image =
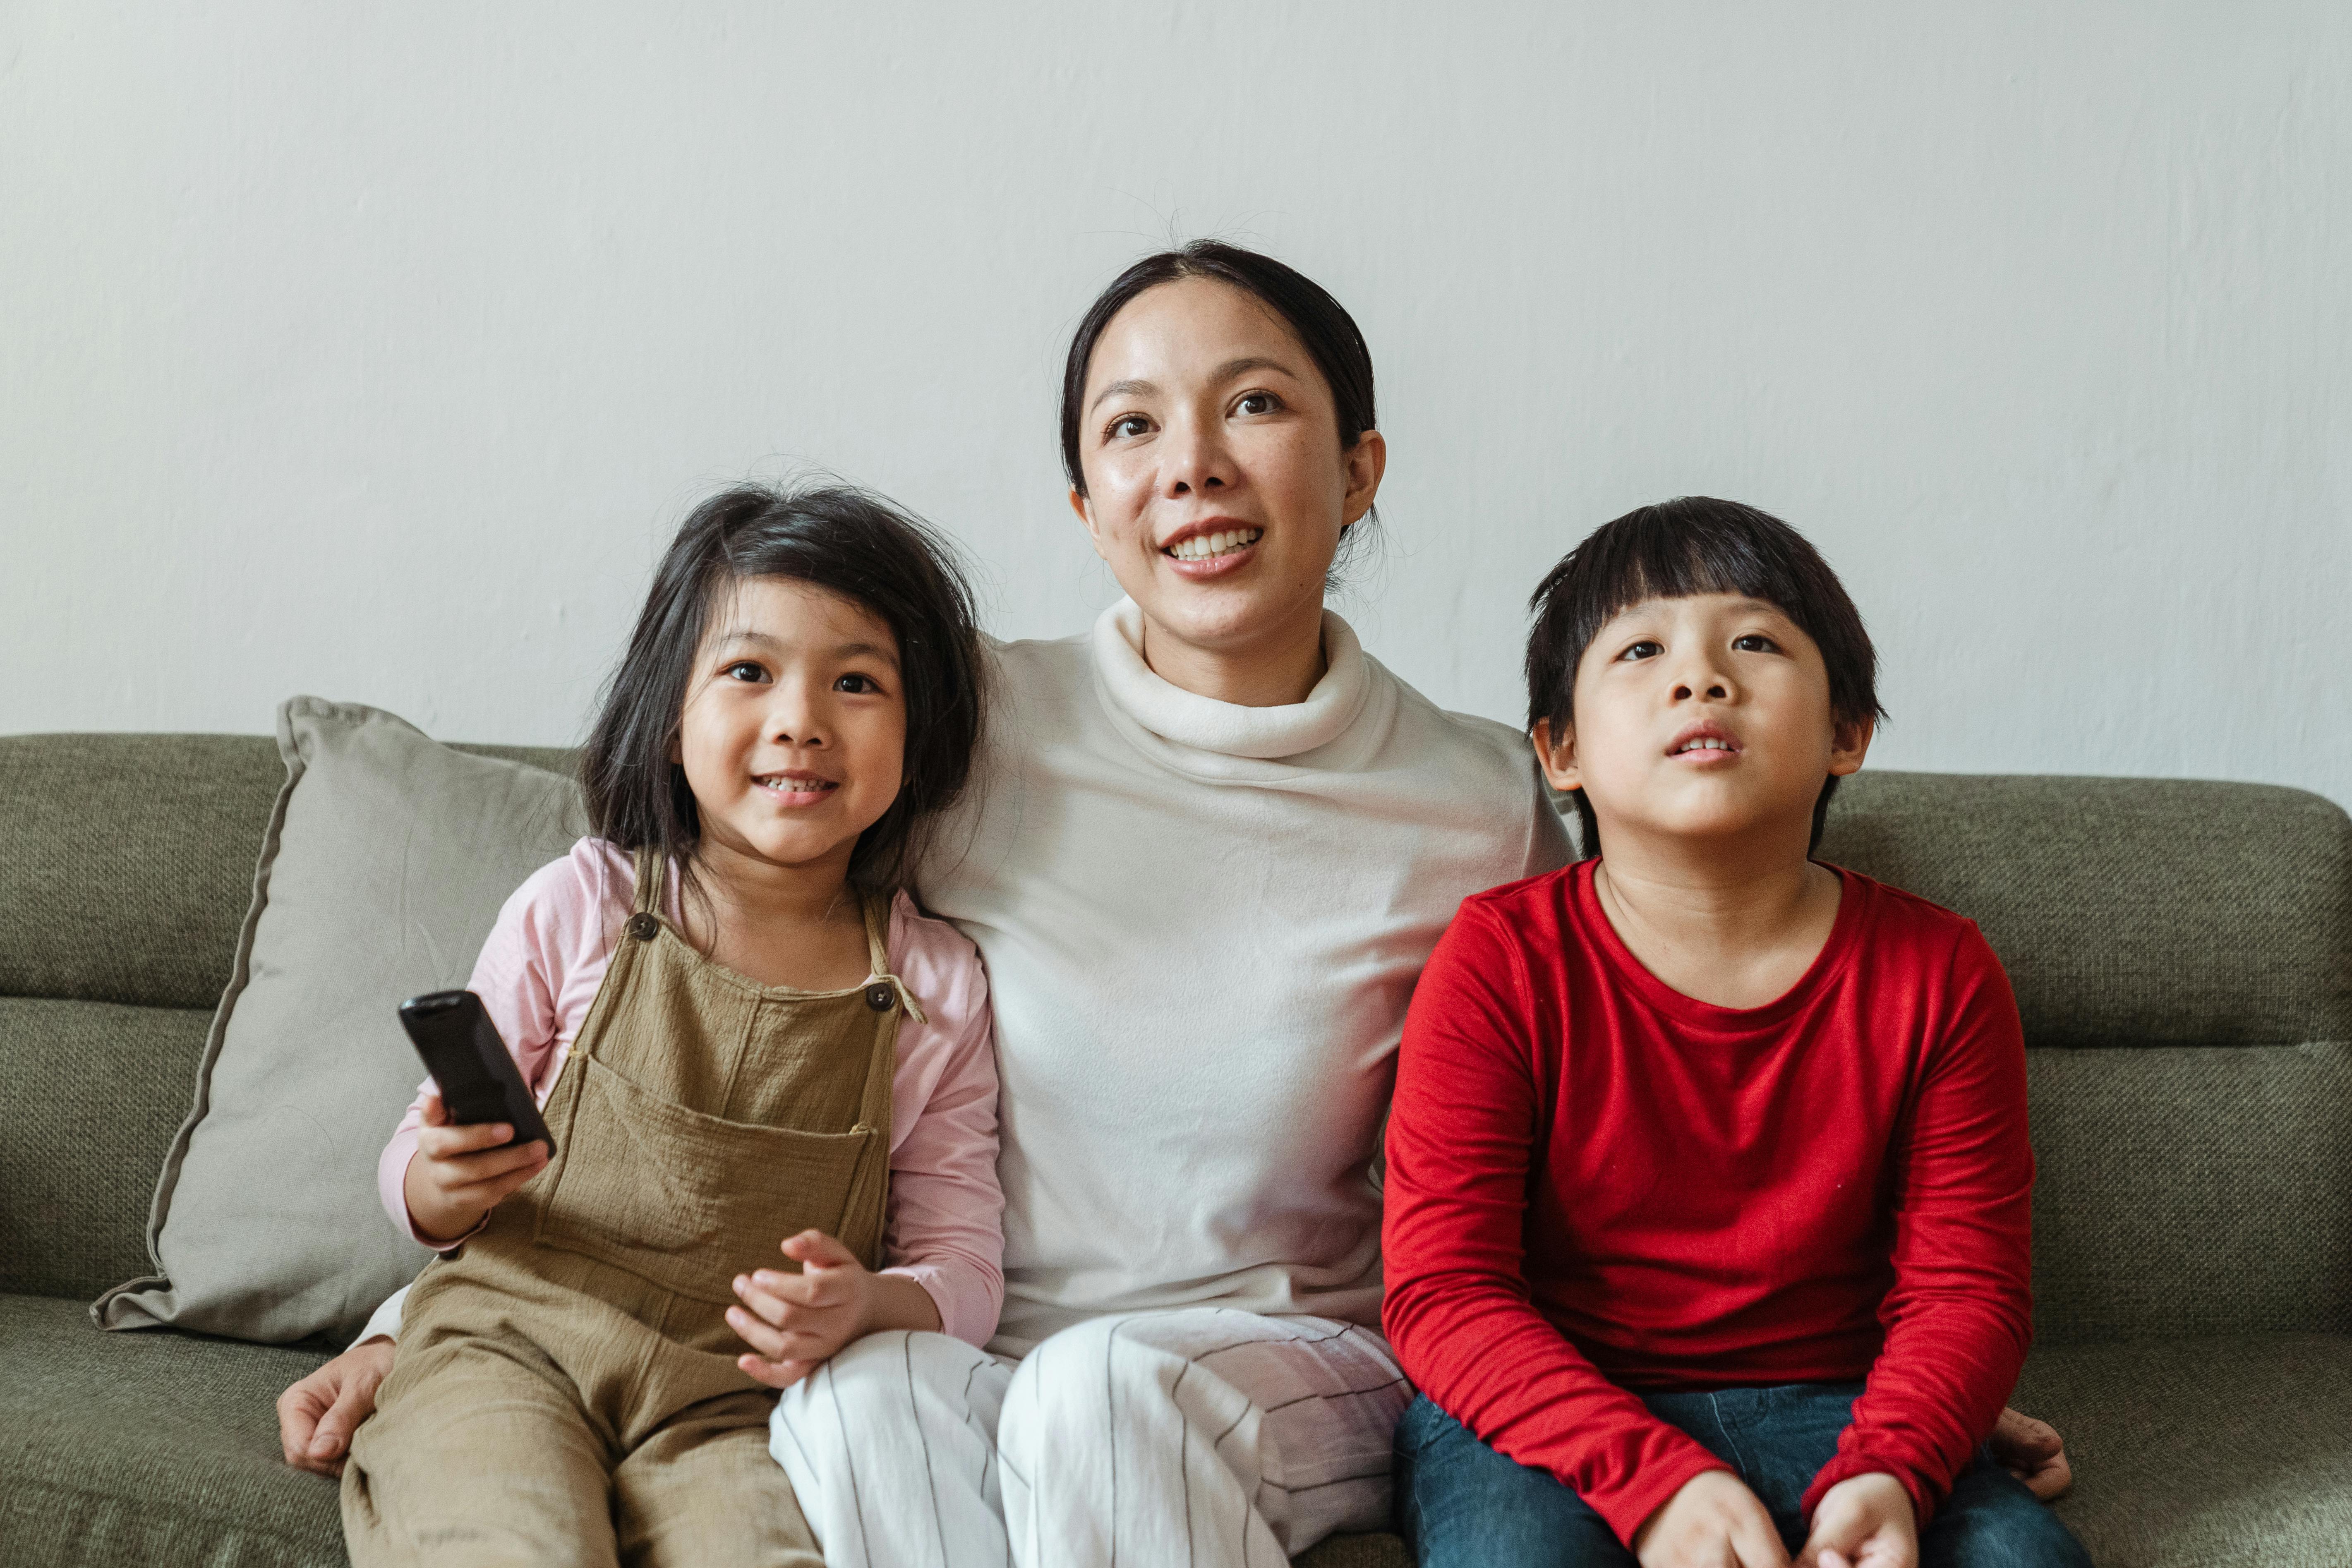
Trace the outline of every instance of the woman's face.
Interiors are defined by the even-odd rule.
[[[1200,655],[1246,656],[1254,647],[1319,633],[1323,586],[1342,531],[1371,508],[1384,462],[1384,443],[1375,431],[1342,450],[1330,389],[1303,343],[1284,321],[1250,293],[1213,279],[1192,278],[1152,287],[1125,305],[1098,337],[1088,367],[1078,426],[1086,493],[1070,496],[1100,555],[1147,618],[1147,639],[1171,638]]]

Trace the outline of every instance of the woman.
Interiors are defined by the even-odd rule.
[[[1318,286],[1268,258],[1207,241],[1138,262],[1109,286],[1074,334],[1065,377],[1061,438],[1073,509],[1127,595],[1085,637],[999,649],[995,716],[963,821],[918,881],[926,903],[977,942],[990,968],[1001,1058],[1007,1300],[993,1358],[935,1335],[874,1335],[785,1394],[774,1442],[831,1563],[1272,1563],[1335,1531],[1387,1525],[1391,1429],[1410,1392],[1380,1335],[1379,1199],[1371,1172],[1403,1010],[1423,962],[1465,894],[1561,864],[1569,847],[1516,731],[1440,711],[1370,658],[1321,599],[1344,540],[1370,518],[1384,465],[1369,354],[1349,316]],[[331,1466],[390,1359],[381,1342],[348,1352],[280,1401],[290,1459]],[[771,1360],[789,1357],[789,1341],[748,1317],[738,1330]]]

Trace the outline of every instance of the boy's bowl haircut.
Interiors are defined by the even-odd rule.
[[[1842,725],[1882,721],[1885,716],[1875,691],[1876,655],[1862,617],[1837,576],[1816,549],[1784,521],[1748,505],[1705,497],[1681,497],[1637,509],[1594,530],[1546,575],[1528,601],[1534,618],[1527,647],[1528,729],[1546,721],[1555,733],[1573,723],[1573,684],[1582,657],[1598,633],[1617,614],[1645,600],[1730,593],[1775,605],[1816,643],[1826,666],[1832,712]],[[1583,790],[1571,792],[1584,858],[1600,854],[1598,822]],[[1838,778],[1829,774],[1816,801],[1809,851],[1818,847]]]

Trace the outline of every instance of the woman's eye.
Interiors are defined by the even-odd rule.
[[[1762,634],[1746,634],[1735,639],[1732,646],[1736,651],[1769,653],[1779,651],[1777,644]]]
[[[1149,429],[1149,420],[1141,415],[1129,415],[1112,421],[1105,429],[1105,438],[1113,440],[1129,438],[1145,434]]]
[[[1254,392],[1243,396],[1235,405],[1236,412],[1245,415],[1263,415],[1276,411],[1281,405],[1280,401],[1275,395],[1265,392]]]
[[[1618,656],[1621,661],[1644,659],[1655,657],[1664,652],[1663,646],[1654,641],[1644,639],[1632,644]]]

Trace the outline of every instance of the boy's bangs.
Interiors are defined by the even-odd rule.
[[[1608,542],[1617,548],[1594,563],[1591,601],[1576,606],[1579,621],[1590,616],[1586,645],[1614,616],[1647,600],[1727,594],[1771,604],[1802,626],[1805,618],[1796,601],[1795,584],[1785,572],[1776,572],[1749,540],[1712,530],[1654,526],[1630,528]]]

